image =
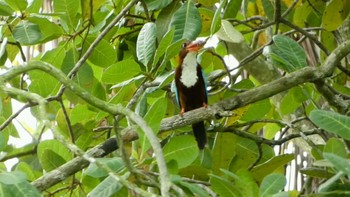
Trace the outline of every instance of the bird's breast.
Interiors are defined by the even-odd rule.
[[[181,83],[186,87],[189,88],[193,86],[197,83],[198,79],[197,70],[197,61],[196,54],[194,53],[189,53],[184,59],[181,66],[182,67],[180,79]]]

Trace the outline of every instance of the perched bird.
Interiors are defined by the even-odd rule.
[[[199,50],[206,44],[202,41],[193,41],[191,42],[185,42],[179,54],[179,64],[175,71],[175,75],[176,97],[178,103],[181,109],[181,115],[185,112],[202,107],[207,107],[208,98],[207,97],[206,83],[205,79],[204,74],[200,65],[197,61],[197,55]],[[191,125],[198,145],[199,149],[204,149],[207,139],[205,131],[204,122],[202,121]]]

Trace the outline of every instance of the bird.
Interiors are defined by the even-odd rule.
[[[176,99],[179,105],[181,110],[180,114],[181,116],[186,112],[202,107],[207,107],[208,99],[207,87],[205,77],[201,66],[197,60],[198,51],[203,48],[205,41],[188,41],[183,44],[178,57],[179,63],[175,70],[175,91]],[[205,130],[205,126],[203,121],[201,121],[196,123],[192,124],[192,129],[199,149],[203,150],[207,142],[207,138]]]

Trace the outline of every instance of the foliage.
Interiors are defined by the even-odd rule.
[[[349,144],[350,136],[349,100],[350,91],[348,87],[349,65],[350,37],[349,1],[341,0],[320,1],[316,0],[197,0],[143,0],[68,0],[43,1],[39,0],[0,0],[1,41],[0,54],[0,139],[1,162],[0,185],[0,196],[136,196],[148,196],[155,194],[162,196],[277,196],[348,195],[350,180]],[[186,113],[181,118],[171,88],[174,67],[178,66],[177,55],[185,40],[198,39],[218,38],[218,42],[211,40],[213,47],[202,50],[198,58],[208,79],[210,107]],[[188,124],[207,119],[208,145],[203,151],[199,151]],[[11,143],[14,138],[24,139],[23,133],[30,134],[30,142],[21,148]],[[30,125],[17,117],[28,112],[36,119]],[[303,174],[302,178],[293,180],[292,170]],[[7,164],[13,157],[19,161],[9,169]],[[238,65],[226,60],[233,56],[239,61]],[[53,133],[53,139],[43,138],[47,133]],[[295,188],[287,187],[287,183],[295,182]],[[295,152],[291,153],[289,144]]]

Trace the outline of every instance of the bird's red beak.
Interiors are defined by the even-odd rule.
[[[205,41],[194,41],[192,42],[186,46],[186,50],[190,52],[197,52],[201,49],[202,49],[205,44]]]

